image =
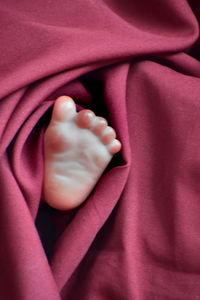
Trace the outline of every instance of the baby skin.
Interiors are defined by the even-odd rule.
[[[68,210],[76,208],[85,201],[93,189],[105,169],[111,160],[114,154],[121,150],[121,144],[116,138],[116,134],[113,128],[109,127],[105,118],[97,117],[91,110],[84,110],[77,112],[73,99],[67,96],[60,96],[55,102],[50,123],[45,133],[44,140],[44,176],[42,200],[52,207],[59,210]]]

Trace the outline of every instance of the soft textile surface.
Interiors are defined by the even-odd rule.
[[[199,61],[200,51],[198,17],[200,13],[199,1],[173,0],[101,0],[45,1],[8,0],[0,2],[0,203],[0,299],[44,300],[73,299],[91,300],[134,299],[139,300],[200,299],[200,65]],[[71,212],[60,212],[40,203],[43,172],[43,135],[50,118],[52,106],[57,96],[64,94],[73,97],[79,107],[93,109],[96,114],[107,118],[116,131],[123,146],[122,151],[116,156],[88,199],[81,207]]]

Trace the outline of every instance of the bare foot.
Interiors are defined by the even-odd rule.
[[[118,152],[121,148],[121,144],[116,138],[115,131],[107,125],[107,121],[103,118],[95,116],[93,112],[89,110],[83,110],[77,113],[74,101],[69,96],[61,96],[56,101],[53,110],[51,121],[45,133],[44,142],[44,152],[45,164],[43,190],[43,201],[47,202],[52,207],[61,210],[67,210],[75,208],[84,202],[96,184],[114,154]]]

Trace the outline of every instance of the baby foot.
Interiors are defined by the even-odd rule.
[[[69,96],[61,96],[56,101],[53,110],[51,121],[45,133],[44,142],[44,156],[45,162],[43,190],[43,201],[47,202],[52,207],[61,210],[67,210],[75,208],[84,202],[96,184],[114,154],[118,152],[121,148],[121,143],[117,140],[115,131],[107,125],[107,121],[103,118],[95,116],[93,112],[89,110],[83,110],[77,113],[74,101]]]

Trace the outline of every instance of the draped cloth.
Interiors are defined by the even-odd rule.
[[[200,299],[200,62],[199,20],[200,12],[198,1],[174,0],[106,0],[42,1],[9,0],[0,2],[0,295],[0,299],[45,300],[74,299],[97,300],[127,299],[143,300]],[[115,129],[123,148],[113,159],[89,197],[79,208],[69,212],[60,212],[41,202],[41,192],[43,176],[43,135],[50,119],[52,106],[56,98],[61,95],[70,95],[79,107],[91,109],[98,115],[105,117]]]

